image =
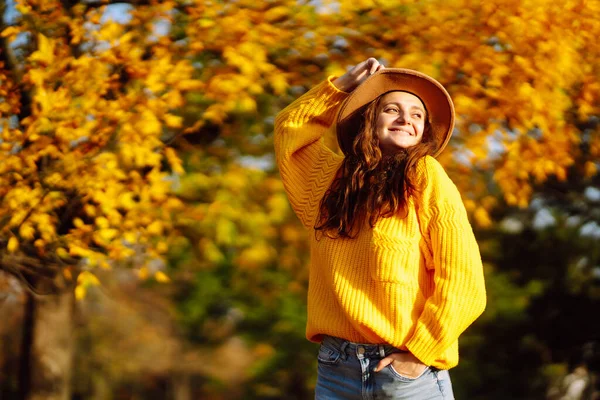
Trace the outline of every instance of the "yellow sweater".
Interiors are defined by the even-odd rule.
[[[417,166],[417,194],[409,200],[407,217],[398,216],[381,219],[373,229],[366,223],[355,239],[315,238],[314,227],[322,197],[331,184],[344,158],[325,147],[323,137],[327,130],[335,129],[335,120],[339,107],[348,94],[339,90],[328,80],[315,87],[278,114],[275,125],[275,148],[281,176],[293,209],[310,234],[311,254],[308,301],[307,339],[319,343],[325,334],[360,343],[388,343],[400,349],[407,349],[425,364],[447,370],[458,363],[458,336],[484,311],[486,300],[482,264],[477,244],[458,190],[437,160],[427,155]]]

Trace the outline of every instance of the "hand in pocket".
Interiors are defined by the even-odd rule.
[[[393,353],[380,360],[374,372],[378,372],[390,364],[397,373],[408,378],[418,378],[424,371],[428,367],[409,352],[402,352],[398,353]]]

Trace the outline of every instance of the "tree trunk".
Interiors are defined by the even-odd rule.
[[[109,383],[105,377],[98,375],[92,377],[93,391],[92,400],[107,400],[112,398],[111,387]]]
[[[174,400],[192,400],[191,392],[191,388],[190,375],[184,372],[182,372],[174,375],[172,379],[173,395]]]
[[[31,345],[33,340],[34,304],[35,300],[31,293],[26,293],[25,305],[24,307],[22,332],[20,361],[19,366],[19,376],[18,380],[19,384],[18,391],[18,400],[26,400],[28,395],[28,391],[30,387],[31,363]]]
[[[30,325],[23,328],[25,333],[30,331],[30,335],[24,334],[24,339],[29,343],[23,343],[23,358],[28,357],[23,366],[29,367],[20,374],[21,399],[30,400],[70,400],[74,341],[73,328],[74,296],[71,290],[67,292],[55,295],[35,296],[30,295],[31,306],[26,307],[25,323]]]

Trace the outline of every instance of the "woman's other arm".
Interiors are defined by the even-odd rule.
[[[432,295],[427,299],[422,313],[418,320],[413,334],[405,346],[425,364],[430,365],[451,345],[457,341],[460,334],[484,311],[486,303],[486,294],[482,262],[478,246],[463,203],[459,191],[437,160],[428,156],[420,166],[424,180],[424,188],[420,194],[418,214],[423,234],[429,242],[433,258],[434,272],[434,290]]]
[[[371,74],[383,67],[374,59],[369,59],[354,67],[346,74],[332,81],[331,78],[315,87],[292,103],[278,114],[275,121],[275,151],[280,172],[287,193],[294,210],[306,228],[313,227],[320,200],[343,159],[327,148],[322,139],[325,133],[333,126],[340,105],[350,92]]]

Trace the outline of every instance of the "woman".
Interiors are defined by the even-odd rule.
[[[276,117],[275,146],[280,173],[293,209],[311,235],[311,256],[308,301],[307,339],[320,344],[316,399],[453,399],[448,370],[458,364],[458,336],[484,311],[486,299],[480,254],[458,190],[435,158],[448,143],[454,124],[454,108],[448,93],[438,82],[419,72],[402,69],[386,69],[374,59],[367,59],[337,79],[329,78],[295,101]],[[322,138],[329,129],[335,129],[343,156],[339,156],[326,147]]]

